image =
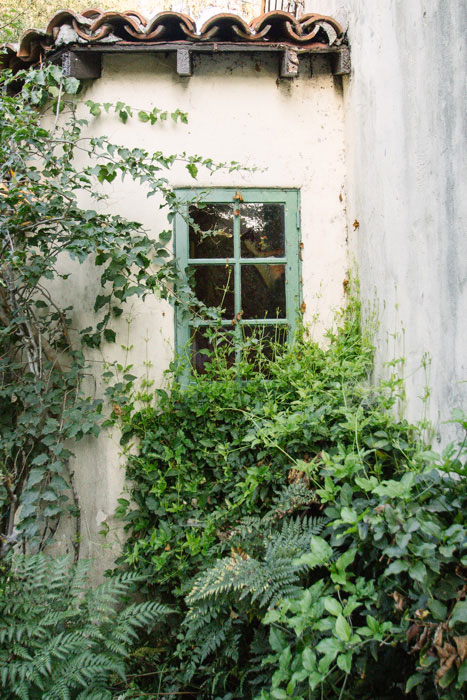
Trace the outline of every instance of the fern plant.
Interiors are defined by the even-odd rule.
[[[304,510],[310,503],[311,491],[302,484],[290,484],[277,496],[272,508],[262,517],[246,517],[227,533],[232,547],[230,556],[220,559],[196,578],[192,589],[186,600],[190,608],[184,622],[184,632],[180,635],[179,656],[185,659],[185,682],[189,683],[206,666],[206,689],[210,694],[225,698],[229,698],[228,688],[240,689],[249,684],[252,688],[245,694],[250,698],[266,679],[261,663],[264,657],[270,650],[267,632],[259,625],[266,611],[286,596],[293,596],[304,582],[310,566],[298,562],[299,556],[309,549],[311,538],[322,530],[324,519],[311,516]],[[186,649],[191,646],[190,662],[186,663]]]
[[[189,616],[196,615],[196,608],[205,603],[224,603],[230,599],[241,601],[248,596],[252,604],[257,602],[261,609],[272,605],[283,597],[293,594],[300,579],[300,574],[308,567],[297,563],[298,556],[308,549],[311,536],[318,533],[322,527],[321,522],[314,517],[283,519],[280,526],[271,527],[265,532],[258,529],[256,536],[263,551],[262,556],[253,557],[240,546],[232,551],[231,556],[218,560],[212,568],[202,573],[197,579],[186,601],[193,606]],[[247,526],[240,529],[250,537],[253,529],[247,520]],[[266,519],[258,519],[259,523],[264,523]]]
[[[122,604],[123,600],[138,579],[135,573],[124,573],[105,582],[93,590],[89,588],[86,563],[71,565],[68,557],[53,559],[40,554],[13,557],[6,563],[0,585],[0,684],[2,698],[28,700],[39,698],[43,700],[105,700],[113,697],[110,688],[112,678],[125,678],[125,663],[131,646],[135,641],[141,628],[149,629],[170,611],[156,602]]]

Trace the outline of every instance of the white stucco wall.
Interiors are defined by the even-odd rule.
[[[188,152],[210,157],[217,161],[238,161],[256,171],[230,174],[223,170],[213,175],[202,172],[194,182],[181,163],[169,175],[173,186],[289,187],[301,189],[302,278],[307,321],[319,312],[320,320],[316,327],[317,335],[332,322],[334,310],[343,303],[343,281],[346,276],[347,264],[344,186],[345,171],[342,90],[330,73],[326,58],[314,58],[312,75],[309,58],[302,59],[300,78],[278,81],[278,57],[260,58],[238,55],[195,58],[193,77],[179,78],[175,70],[175,55],[105,56],[102,78],[93,82],[80,99],[114,103],[121,100],[138,109],[180,109],[189,112],[189,125],[175,125],[170,121],[152,127],[135,119],[124,125],[114,116],[104,115],[93,120],[88,133],[106,135],[116,143],[173,153]],[[121,533],[112,516],[118,498],[124,489],[124,461],[119,454],[118,435],[114,433],[78,447],[74,470],[82,512],[81,556],[99,557],[99,569],[112,563]],[[163,373],[173,357],[174,319],[171,304],[154,299],[144,303],[134,300],[121,322],[117,347],[107,346],[93,357],[96,396],[104,389],[100,378],[103,359],[124,358],[118,344],[131,345],[128,357],[134,374],[144,375],[144,362],[151,362],[150,374],[160,386],[164,381]],[[128,181],[116,180],[105,188],[110,198],[102,206],[141,222],[155,235],[167,226],[165,215],[155,198],[146,199],[144,189]],[[94,268],[88,265],[80,268],[73,284],[67,284],[60,291],[64,302],[80,300],[76,313],[75,326],[87,326],[97,289]],[[103,522],[111,528],[106,541],[98,534]]]
[[[307,0],[307,10],[333,15],[347,28],[352,52],[352,77],[344,82],[348,177],[347,184],[349,237],[359,273],[363,298],[370,304],[377,300],[380,326],[376,339],[377,349],[376,374],[384,374],[384,363],[396,357],[405,357],[403,372],[406,390],[405,414],[416,421],[425,415],[433,422],[438,439],[444,442],[453,436],[452,428],[442,425],[455,406],[467,407],[467,198],[464,191],[467,177],[467,99],[466,60],[467,3],[458,0]],[[419,368],[426,352],[431,361],[428,371]],[[425,406],[420,399],[428,390],[431,396]],[[354,233],[352,224],[356,218],[360,225]]]

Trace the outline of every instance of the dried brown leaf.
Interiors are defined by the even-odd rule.
[[[457,651],[461,664],[467,657],[467,636],[463,636],[459,637],[453,637],[454,641],[457,647]]]
[[[406,606],[406,597],[396,591],[392,592],[392,596],[395,602],[395,608],[397,612],[403,612]]]

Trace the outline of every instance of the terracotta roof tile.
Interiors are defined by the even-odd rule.
[[[213,16],[197,31],[194,20],[186,15],[171,11],[161,12],[149,20],[137,12],[105,12],[95,9],[90,9],[79,14],[69,10],[60,11],[51,18],[45,30],[30,29],[21,36],[18,45],[7,44],[8,53],[2,60],[15,68],[34,64],[64,44],[96,45],[112,43],[116,45],[131,42],[147,44],[178,42],[200,43],[205,42],[251,44],[281,44],[306,48],[336,46],[342,42],[343,31],[340,25],[330,17],[317,14],[305,14],[299,19],[284,11],[271,11],[256,18],[249,24],[235,14],[221,13]]]

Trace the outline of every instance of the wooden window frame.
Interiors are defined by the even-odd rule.
[[[300,313],[301,299],[300,212],[300,190],[290,188],[217,188],[178,188],[174,191],[182,205],[174,220],[174,250],[179,269],[184,273],[190,266],[217,265],[228,264],[234,267],[234,282],[236,330],[240,334],[242,326],[287,326],[289,343],[293,341]],[[281,257],[254,257],[242,258],[240,246],[240,216],[234,214],[234,247],[233,256],[228,258],[189,258],[189,226],[188,207],[198,202],[217,204],[262,204],[275,203],[284,205],[285,256]],[[241,319],[241,266],[246,264],[272,264],[285,266],[285,289],[286,313],[284,321],[271,318]],[[186,313],[176,307],[175,312],[175,349],[179,356],[185,356],[190,346],[191,329],[211,326],[232,328],[232,320],[226,319],[221,322],[197,320],[192,324]]]

